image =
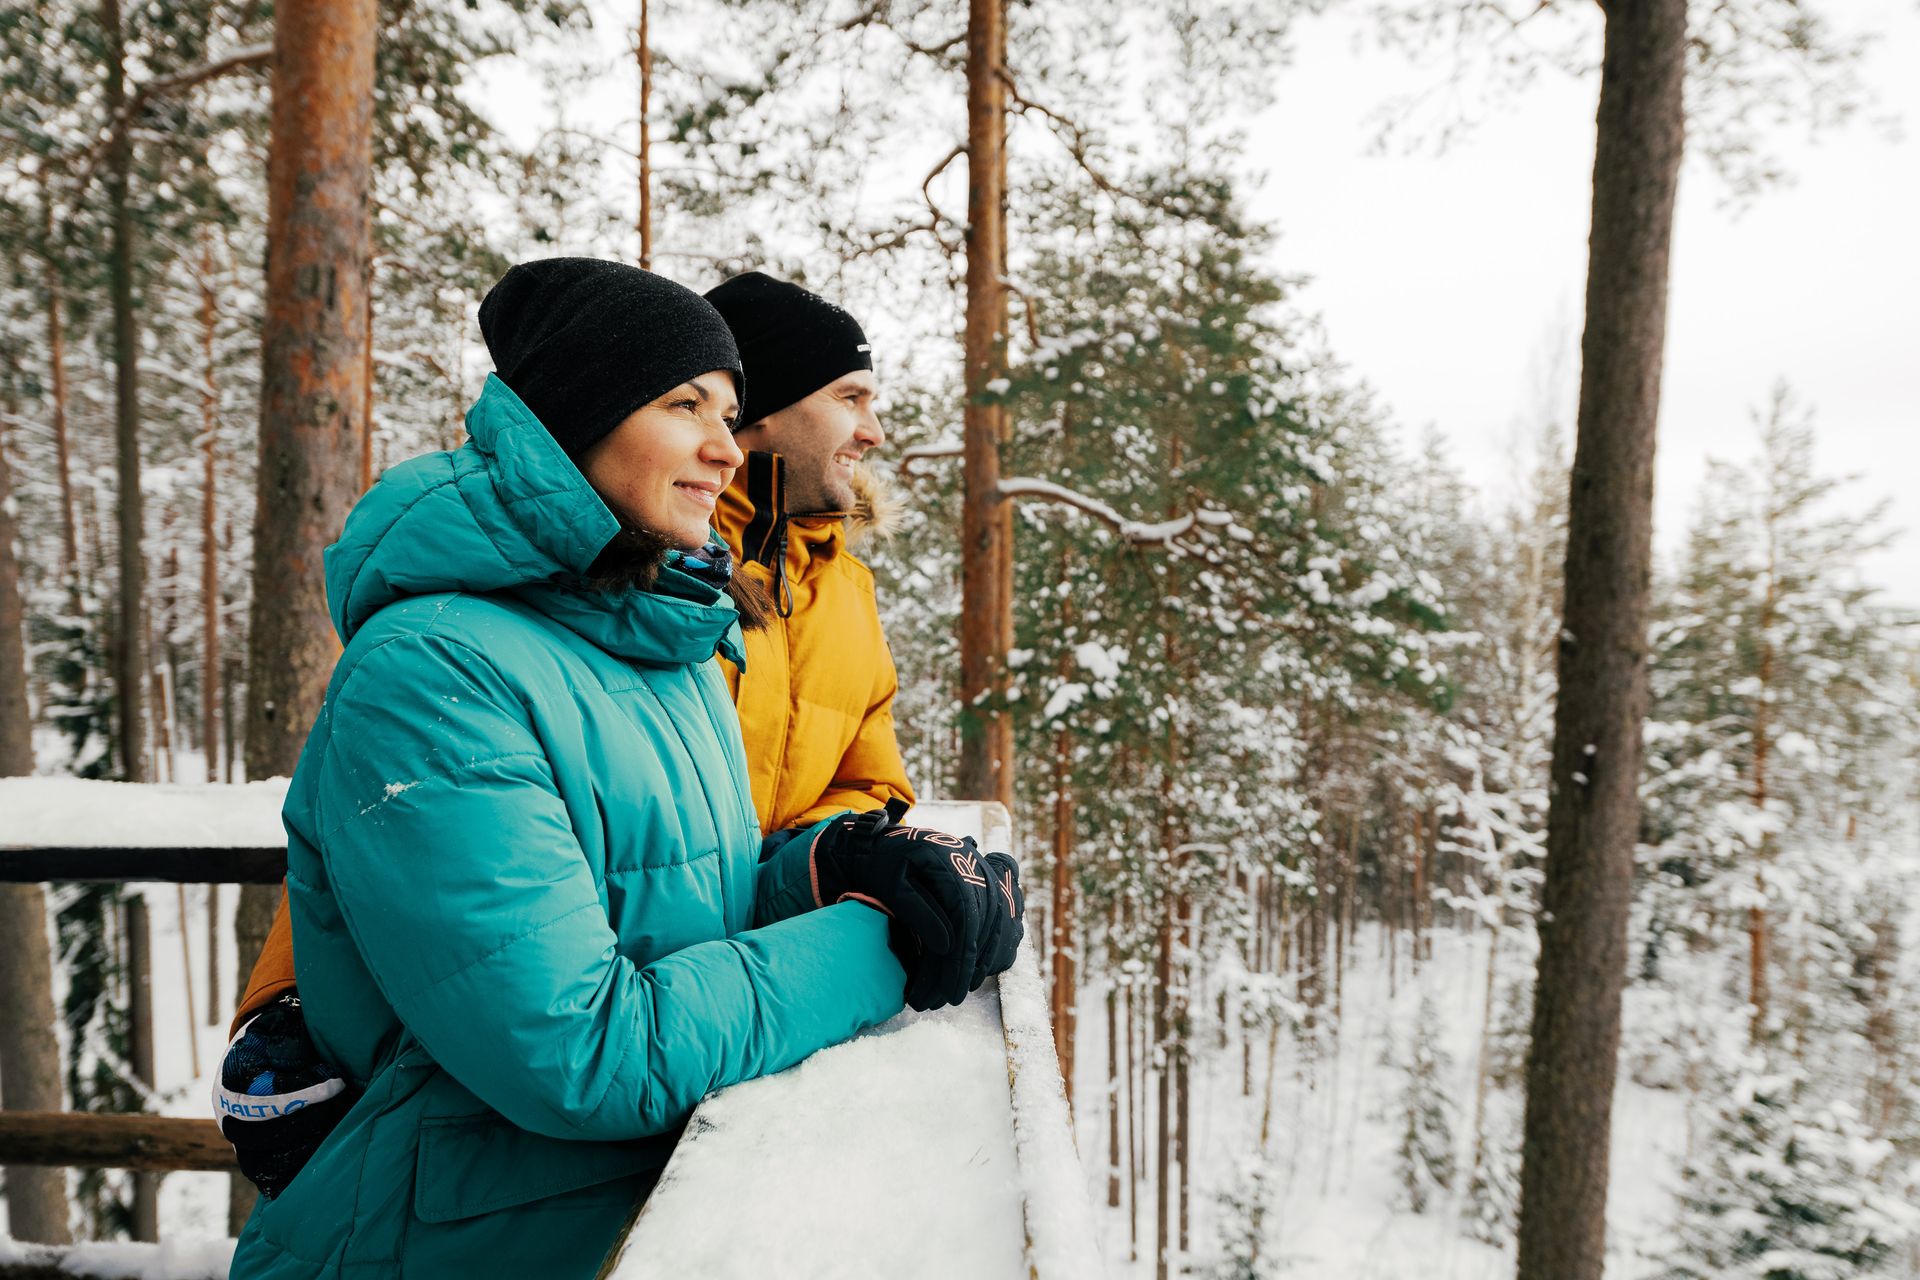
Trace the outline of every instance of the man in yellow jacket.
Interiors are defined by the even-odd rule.
[[[881,503],[859,466],[864,454],[886,440],[874,410],[877,389],[869,343],[851,315],[800,287],[754,272],[733,278],[705,295],[726,320],[740,348],[747,388],[737,440],[749,459],[719,500],[714,523],[744,571],[774,598],[776,617],[747,639],[745,672],[726,666],[746,746],[755,806],[765,832],[807,825],[841,810],[881,808],[890,800],[913,801],[891,719],[897,675],[879,620],[871,571],[848,550],[849,535],[878,521]]]
[[[847,549],[849,537],[884,518],[876,483],[858,467],[865,453],[886,440],[874,409],[877,388],[869,343],[852,315],[798,286],[755,272],[732,278],[706,295],[734,333],[745,372],[746,397],[736,438],[749,460],[718,500],[714,522],[743,572],[766,589],[776,608],[770,625],[746,634],[744,670],[720,660],[741,721],[755,807],[764,835],[805,827],[844,810],[871,810],[914,802],[891,717],[898,677],[878,616],[872,572]],[[291,927],[284,897],[232,1024],[236,1036],[257,1015],[277,1005],[273,1020],[261,1019],[269,1056],[292,1062],[307,1046],[298,1013]],[[273,1165],[279,1178],[289,1177],[324,1134],[278,1134],[271,1121],[255,1134],[256,1151],[241,1148],[242,1167]],[[238,1040],[227,1061],[242,1057]]]

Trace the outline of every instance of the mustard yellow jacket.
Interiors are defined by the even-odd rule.
[[[897,742],[892,713],[898,678],[877,611],[872,573],[847,547],[849,528],[873,523],[875,499],[871,485],[862,485],[856,511],[845,515],[780,518],[779,468],[771,455],[755,453],[720,498],[713,525],[737,555],[739,570],[767,589],[779,608],[770,625],[747,635],[745,670],[720,663],[740,717],[755,808],[764,832],[810,824],[841,810],[882,808],[889,799],[914,799]]]

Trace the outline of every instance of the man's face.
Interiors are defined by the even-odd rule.
[[[797,515],[848,511],[853,507],[852,469],[868,449],[882,445],[886,439],[873,408],[878,384],[870,370],[858,370],[845,375],[798,402],[740,431],[735,438],[743,449],[779,453],[785,460],[788,513]]]

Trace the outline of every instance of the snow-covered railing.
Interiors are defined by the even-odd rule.
[[[0,778],[0,883],[70,882],[278,883],[285,875],[285,835],[280,816],[287,784],[284,778],[242,785],[131,784],[63,778]]]
[[[821,1277],[892,1276],[1089,1280],[1103,1274],[1087,1187],[1074,1147],[1031,925],[1017,965],[957,1008],[902,1016],[781,1074],[726,1089],[700,1104],[657,1187],[602,1269],[615,1280],[664,1275]],[[58,779],[0,779],[0,881],[100,879],[234,882],[227,871],[250,866],[261,881],[278,879],[284,866],[283,780],[240,786],[131,785]],[[977,837],[985,848],[1012,849],[1010,821],[1001,805],[936,802],[918,806],[909,820]],[[0,1258],[0,1275],[48,1258]],[[46,1136],[21,1130],[20,1155]],[[211,1120],[169,1122],[214,1130]]]
[[[958,1007],[922,1014],[909,1011],[845,1045],[817,1054],[791,1071],[725,1089],[701,1103],[654,1192],[601,1271],[606,1280],[685,1275],[717,1280],[775,1275],[796,1280],[880,1277],[1070,1280],[1102,1276],[1092,1210],[1073,1142],[1034,946],[1027,944],[1014,968]],[[1002,805],[935,802],[917,807],[907,820],[977,837],[986,848],[1011,849],[1010,824]]]

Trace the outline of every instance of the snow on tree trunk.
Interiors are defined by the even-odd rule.
[[[1685,0],[1616,0],[1607,8],[1596,152],[1583,362],[1572,485],[1539,962],[1524,1137],[1517,1273],[1521,1280],[1599,1280],[1604,1266],[1609,1142],[1626,959],[1626,927],[1638,821],[1642,723],[1645,715],[1652,474],[1665,326],[1671,234],[1684,127],[1682,101],[1686,28]]]

